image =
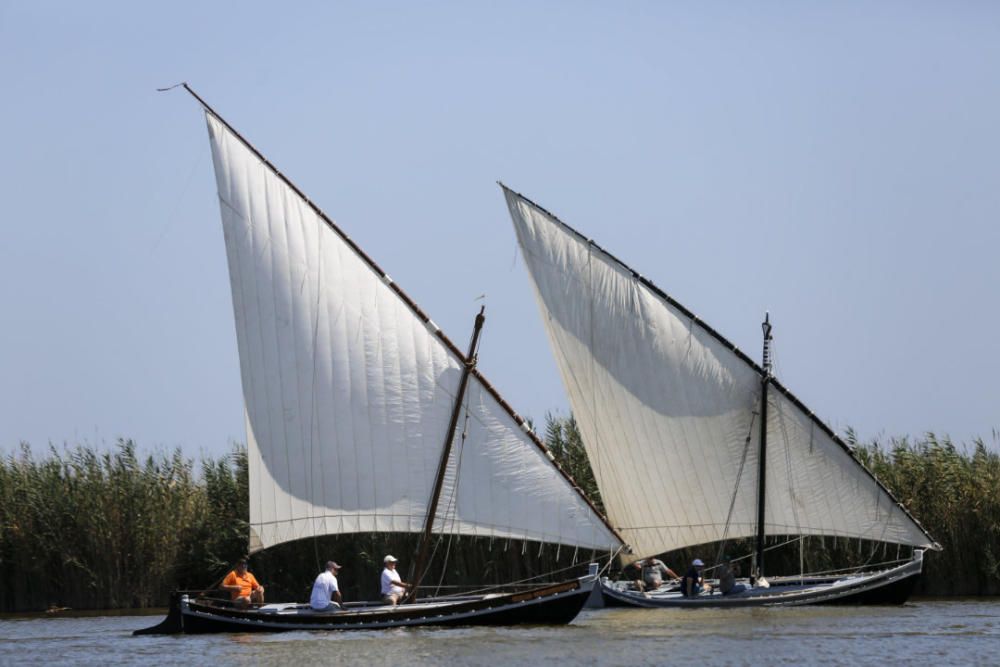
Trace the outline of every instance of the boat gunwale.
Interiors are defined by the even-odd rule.
[[[862,594],[921,575],[923,560],[921,555],[896,567],[840,577],[829,583],[801,586],[795,586],[795,590],[768,592],[782,585],[766,589],[757,589],[758,593],[754,595],[739,594],[726,596],[713,594],[691,598],[682,597],[646,596],[635,592],[618,590],[610,586],[603,580],[599,583],[601,593],[626,606],[649,608],[666,607],[675,608],[728,607],[785,606],[799,606],[834,602],[839,599]]]
[[[192,618],[222,626],[231,624],[257,630],[282,631],[309,630],[356,630],[452,623],[494,613],[505,612],[518,607],[533,606],[576,596],[584,598],[590,595],[590,588],[584,588],[584,578],[541,587],[527,592],[485,595],[478,599],[449,603],[443,600],[426,604],[400,605],[394,606],[382,605],[363,610],[348,610],[329,613],[282,613],[276,609],[264,612],[209,605],[181,598],[180,609],[182,633],[185,620]]]

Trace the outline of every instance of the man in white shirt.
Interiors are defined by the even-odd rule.
[[[342,599],[336,576],[341,566],[333,561],[327,561],[326,569],[317,576],[312,589],[310,605],[313,610],[320,611],[330,611],[339,608]]]
[[[385,568],[381,575],[381,593],[383,602],[394,606],[398,604],[405,594],[405,588],[412,585],[402,581],[396,569],[397,559],[388,554],[384,559]]]

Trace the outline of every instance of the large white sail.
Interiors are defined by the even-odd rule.
[[[376,531],[421,532],[465,359],[380,269],[256,152],[210,111],[206,111],[229,265],[247,422],[252,550],[315,535]],[[460,534],[539,540],[602,550],[618,548],[620,540],[477,372],[469,381],[435,525],[438,529]]]
[[[547,331],[609,518],[637,557],[718,540],[753,536],[756,532],[758,443],[762,370],[717,333],[624,264],[532,202],[504,187],[504,193]],[[854,537],[919,546],[933,546],[933,540],[853,456],[848,447],[775,380],[768,389],[766,533]]]

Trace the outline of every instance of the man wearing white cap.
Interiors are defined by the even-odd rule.
[[[341,566],[333,561],[327,561],[325,570],[317,576],[312,589],[310,607],[317,611],[331,611],[339,608],[342,600],[336,576]]]
[[[702,569],[704,565],[703,561],[696,558],[692,563],[691,567],[687,571],[682,580],[681,590],[684,597],[696,597],[702,592],[704,584],[702,573]]]
[[[391,555],[387,555],[384,559],[385,568],[381,575],[381,593],[383,602],[394,606],[397,605],[405,593],[405,587],[409,587],[412,585],[402,581],[396,569],[397,559]]]

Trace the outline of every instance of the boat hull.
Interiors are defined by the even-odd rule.
[[[922,571],[922,553],[918,552],[911,561],[895,568],[841,578],[786,578],[773,580],[769,588],[755,588],[738,594],[724,596],[716,592],[686,599],[677,591],[655,592],[648,595],[624,589],[621,585],[605,581],[600,582],[600,593],[605,607],[663,607],[672,608],[831,605],[899,605],[905,603],[912,593]]]
[[[373,630],[398,627],[546,624],[567,624],[577,616],[594,587],[594,580],[576,580],[521,592],[453,600],[441,599],[394,607],[383,605],[356,606],[333,612],[313,612],[305,604],[267,605],[259,609],[239,609],[204,600],[192,600],[185,595],[173,594],[167,617],[159,625],[135,631],[134,635],[155,634],[191,634],[229,632],[277,632],[311,630],[321,631],[344,630]]]

